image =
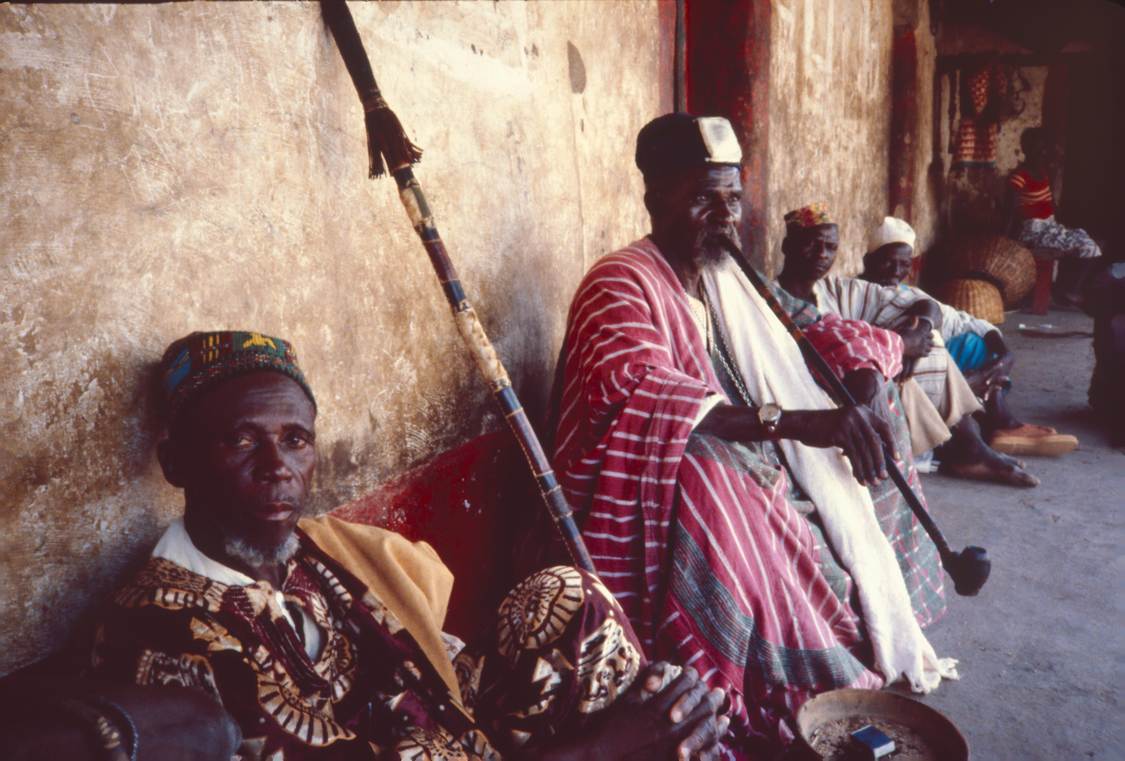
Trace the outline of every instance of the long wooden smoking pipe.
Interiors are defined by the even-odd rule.
[[[568,504],[540,442],[512,386],[508,375],[463,289],[455,268],[441,239],[422,189],[411,168],[421,157],[421,150],[407,139],[401,124],[382,97],[373,75],[367,55],[350,12],[344,0],[324,0],[321,4],[325,20],[337,44],[364,107],[371,177],[384,175],[384,160],[397,184],[402,202],[413,226],[425,248],[451,308],[459,331],[531,467],[541,495],[575,565],[592,573],[596,571]]]
[[[938,549],[944,568],[954,582],[955,589],[959,595],[972,596],[977,594],[989,578],[991,562],[984,547],[968,546],[960,552],[953,551],[927,509],[907,482],[888,448],[884,444],[883,451],[887,472]],[[856,406],[857,402],[840,379],[778,301],[757,271],[749,264],[740,248],[731,241],[727,241],[727,250],[751,283],[797,343],[807,361],[828,386],[838,404]]]

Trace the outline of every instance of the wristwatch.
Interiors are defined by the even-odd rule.
[[[782,414],[782,408],[773,402],[761,405],[758,410],[758,419],[768,435],[772,436],[776,434]]]

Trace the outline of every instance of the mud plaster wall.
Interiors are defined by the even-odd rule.
[[[940,207],[940,185],[942,174],[940,166],[931,168],[931,164],[935,163],[933,119],[941,115],[934,115],[934,74],[936,66],[936,41],[930,27],[930,10],[928,0],[918,0],[914,26],[916,45],[916,90],[915,107],[917,115],[917,133],[912,145],[914,160],[914,177],[912,197],[912,213],[908,219],[917,234],[916,249],[924,252],[934,244],[938,235]],[[896,209],[892,209],[889,213],[899,216]]]
[[[890,0],[773,0],[770,74],[767,266],[772,273],[779,269],[781,240],[784,236],[784,212],[816,200],[826,203],[840,225],[841,247],[834,273],[854,274],[859,270],[869,229],[887,213],[888,148],[890,124],[890,73],[893,20]]]
[[[1023,156],[1020,146],[1020,137],[1024,129],[1041,125],[1043,121],[1043,102],[1048,71],[1048,66],[1029,66],[1019,69],[1029,84],[1029,89],[1023,93],[1025,108],[1021,114],[1003,123],[999,129],[997,151],[997,169],[1001,176],[1005,176],[1017,167],[1022,160]]]
[[[426,257],[405,218],[391,180],[369,181],[359,102],[314,4],[0,7],[0,120],[5,138],[0,157],[0,338],[7,349],[0,378],[0,674],[47,653],[139,557],[178,510],[178,495],[162,481],[152,453],[156,432],[145,377],[167,342],[194,329],[244,326],[292,338],[320,401],[317,510],[344,502],[413,463],[500,425],[462,348]],[[595,257],[644,233],[647,221],[632,160],[632,139],[643,122],[670,107],[670,55],[656,2],[617,0],[610,14],[598,2],[357,4],[352,7],[385,94],[426,154],[418,172],[467,289],[526,403],[543,408],[572,290]]]

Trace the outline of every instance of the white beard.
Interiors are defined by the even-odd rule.
[[[224,549],[228,557],[236,558],[251,568],[258,568],[272,564],[285,563],[294,556],[299,548],[299,542],[295,534],[291,533],[285,541],[271,551],[265,551],[251,545],[241,538],[235,537],[229,537],[224,540]]]

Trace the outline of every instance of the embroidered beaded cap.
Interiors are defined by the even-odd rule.
[[[315,398],[297,362],[297,356],[290,343],[282,339],[248,331],[213,331],[192,333],[172,343],[165,352],[160,364],[160,381],[166,418],[170,421],[192,400],[219,382],[239,375],[262,370],[279,372],[291,378],[299,384],[316,407]]]
[[[789,212],[783,216],[787,231],[796,228],[810,228],[820,225],[835,224],[826,207],[821,203],[817,202]]]
[[[915,248],[916,234],[912,227],[904,220],[895,217],[885,216],[881,224],[875,228],[869,237],[867,251],[873,252],[885,245],[896,243],[904,243],[912,248],[912,257],[917,257],[920,252]]]

